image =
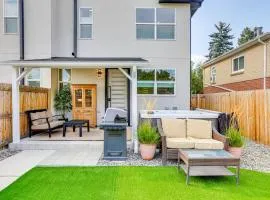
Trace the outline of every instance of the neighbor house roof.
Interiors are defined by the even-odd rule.
[[[193,16],[195,13],[201,6],[204,0],[159,0],[159,3],[177,3],[175,4],[180,3],[178,4],[183,3],[187,3],[191,5],[191,15]]]
[[[260,40],[263,41],[269,40],[270,38],[270,33],[266,33],[262,35],[240,46],[218,57],[206,62],[201,66],[204,68],[206,68],[215,64],[221,61],[231,57],[245,50],[258,44],[260,44]]]
[[[39,59],[20,60],[8,61],[1,62],[0,65],[8,65],[24,67],[47,67],[51,68],[56,67],[89,67],[119,67],[142,66],[149,65],[148,61],[142,58],[132,57],[75,57],[51,57],[53,58]]]

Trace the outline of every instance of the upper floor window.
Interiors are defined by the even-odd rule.
[[[176,70],[174,69],[138,69],[138,81],[137,90],[138,94],[147,95],[174,95],[175,93],[175,84]]]
[[[71,84],[71,69],[59,69],[58,73],[59,75],[59,87],[60,89],[67,85],[67,86]]]
[[[216,67],[214,66],[215,67],[211,67],[210,70],[210,80],[211,84],[217,83],[216,82]]]
[[[238,57],[234,59],[233,60],[233,70],[232,68],[233,73],[241,72],[244,71],[244,64],[245,66],[244,60],[244,56],[239,56],[241,57]]]
[[[26,79],[26,85],[36,87],[40,87],[40,69],[38,68],[33,68],[29,74],[27,75],[25,81]]]
[[[84,8],[80,8],[80,16],[79,20],[80,26],[80,39],[92,39],[93,27],[93,9],[91,8],[82,7]]]
[[[136,11],[136,35],[137,39],[168,40],[173,40],[175,39],[176,31],[176,11],[175,9],[167,8],[137,8]]]
[[[10,34],[14,34],[18,32],[18,0],[4,0],[4,33]]]

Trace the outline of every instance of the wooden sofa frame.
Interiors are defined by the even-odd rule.
[[[157,119],[157,125],[158,131],[160,135],[161,139],[161,144],[162,160],[162,164],[165,165],[167,164],[167,160],[174,160],[178,159],[178,149],[171,149],[167,147],[166,136],[163,131],[161,119]],[[213,126],[212,131],[212,138],[215,140],[222,142],[224,145],[224,149],[227,150],[229,145],[229,141],[227,137],[223,135],[221,135]]]
[[[64,127],[62,126],[64,125],[60,125],[56,127],[52,128],[51,127],[49,122],[49,118],[48,117],[44,118],[40,118],[33,120],[32,121],[31,114],[31,113],[35,113],[40,112],[47,111],[47,109],[37,109],[35,110],[29,110],[25,112],[27,114],[28,124],[28,129],[29,137],[31,138],[33,134],[34,133],[38,133],[47,132],[49,133],[49,137],[51,137],[52,131],[56,129]],[[46,123],[48,124],[48,128],[46,129],[38,129],[32,130],[33,121],[39,120],[41,119],[46,119]],[[51,117],[54,118],[56,118],[57,117],[59,121],[67,121],[67,119],[63,116],[65,115],[55,115]]]

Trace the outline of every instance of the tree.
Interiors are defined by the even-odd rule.
[[[66,85],[58,91],[57,92],[54,98],[54,106],[55,110],[59,112],[64,115],[72,110],[72,97],[70,87],[69,85]]]
[[[199,94],[203,92],[203,70],[200,63],[199,65],[198,63],[198,65],[194,67],[194,63],[192,63],[192,71],[191,80],[192,78],[191,83],[191,93],[194,94]]]
[[[253,28],[247,27],[245,27],[242,32],[240,36],[240,38],[238,38],[238,44],[239,46],[255,38],[257,33],[255,32],[257,32],[257,28],[256,27],[252,29]]]
[[[210,36],[209,34],[210,39],[209,46],[209,55],[207,56],[209,59],[210,60],[219,56],[233,49],[233,44],[232,39],[234,39],[234,36],[229,33],[232,31],[230,24],[226,24],[225,22],[219,22],[219,23],[215,25],[215,27],[217,30],[217,32],[213,33]]]

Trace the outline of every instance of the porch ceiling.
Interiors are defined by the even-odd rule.
[[[78,58],[70,57],[51,57],[53,58],[43,59],[21,60],[9,61],[1,62],[0,65],[9,65],[16,67],[49,68],[95,68],[99,67],[106,68],[127,67],[138,66],[149,66],[150,64],[148,61],[142,58],[130,57],[76,57]]]

